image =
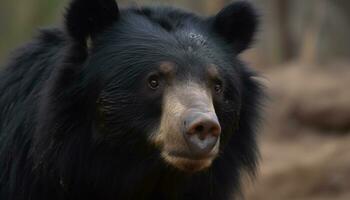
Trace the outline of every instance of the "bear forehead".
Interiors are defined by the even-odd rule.
[[[123,41],[117,39],[117,42],[122,42],[124,47],[133,47],[136,49],[140,49],[147,50],[152,53],[168,54],[172,52],[178,55],[183,53],[194,56],[200,56],[204,57],[209,58],[215,57],[218,47],[211,39],[206,31],[197,26],[199,25],[178,27],[171,31],[167,30],[159,24],[155,24],[150,20],[151,24],[138,24],[134,23],[131,17],[130,22],[128,29],[133,31],[133,33],[129,35],[127,31],[122,35]],[[163,29],[163,31],[157,31],[157,29]],[[119,27],[122,29],[126,27]]]
[[[124,60],[131,61],[124,65],[135,64],[150,64],[166,60],[175,62],[185,67],[191,65],[206,66],[213,63],[221,67],[227,61],[227,52],[221,48],[221,43],[216,43],[217,38],[213,38],[205,24],[201,21],[199,17],[193,14],[174,10],[169,11],[165,9],[155,10],[151,9],[137,10],[126,10],[121,13],[122,18],[108,31],[104,37],[100,37],[97,45],[108,51],[103,52],[103,56],[114,55],[119,55],[112,59],[117,59],[119,63],[125,63]],[[168,25],[172,27],[170,30]]]
[[[187,25],[188,23],[192,24],[195,23],[200,22],[200,18],[196,15],[193,13],[187,12],[183,10],[174,8],[172,7],[161,6],[155,7],[142,7],[134,9],[131,9],[131,11],[139,15],[141,15],[145,17],[151,21],[157,24],[158,24],[166,30],[168,31],[172,31],[175,29],[177,29]]]
[[[132,13],[128,18],[128,24],[132,26],[137,30],[138,29],[141,33],[145,33],[145,31],[149,31],[155,37],[160,37],[160,39],[165,39],[168,37],[175,37],[178,42],[183,43],[187,43],[190,45],[203,46],[206,44],[207,38],[203,35],[207,34],[204,28],[202,27],[203,23],[199,17],[192,13],[188,13],[182,10],[166,7],[145,7],[141,8],[131,9],[128,11]],[[136,23],[139,21],[132,17],[129,17],[133,14],[140,16],[149,23]],[[162,29],[163,34],[153,30],[151,30],[152,28],[157,29]],[[145,35],[147,36],[147,32]]]

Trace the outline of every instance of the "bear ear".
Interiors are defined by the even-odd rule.
[[[218,34],[224,38],[233,48],[237,54],[248,48],[252,41],[257,28],[258,22],[258,16],[255,10],[249,2],[245,1],[238,1],[230,4],[224,8],[214,17],[210,18],[212,29]]]
[[[80,41],[85,41],[89,37],[93,37],[97,34],[102,31],[109,26],[115,21],[119,18],[119,11],[118,6],[115,0],[72,0],[67,10],[65,17],[65,27],[69,35],[74,39]]]

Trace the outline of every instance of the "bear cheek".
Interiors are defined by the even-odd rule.
[[[151,136],[151,142],[163,151],[169,151],[172,149],[186,149],[185,143],[184,139],[182,135],[182,113],[185,113],[186,107],[180,103],[176,96],[168,93],[165,96],[162,108],[162,114],[159,126],[153,133]]]

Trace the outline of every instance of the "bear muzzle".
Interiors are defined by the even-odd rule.
[[[163,111],[160,127],[153,136],[152,140],[160,148],[162,156],[165,162],[178,169],[188,172],[194,172],[209,168],[219,151],[221,128],[218,118],[215,112],[212,100],[211,94],[207,89],[196,84],[192,83],[170,89],[164,96]]]

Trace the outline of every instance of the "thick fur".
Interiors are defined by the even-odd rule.
[[[248,3],[235,3],[226,8],[215,17],[203,18],[191,13],[169,7],[159,7],[131,8],[119,10],[114,1],[83,1],[75,0],[67,10],[65,28],[42,30],[38,37],[15,52],[13,57],[0,75],[0,199],[14,200],[115,199],[204,199],[221,200],[230,199],[234,193],[239,191],[241,173],[246,172],[253,173],[257,162],[257,151],[255,130],[262,90],[254,79],[255,73],[237,58],[237,54],[250,45],[256,26],[256,15]],[[221,153],[208,170],[188,175],[169,166],[161,159],[159,150],[147,141],[151,132],[159,123],[161,112],[161,97],[150,96],[140,91],[140,83],[156,63],[163,60],[172,61],[182,66],[180,74],[197,73],[203,63],[215,63],[220,69],[225,80],[225,101],[218,99],[214,104],[222,129]],[[86,44],[89,37],[93,41],[90,49]],[[198,33],[206,39],[198,37]]]

